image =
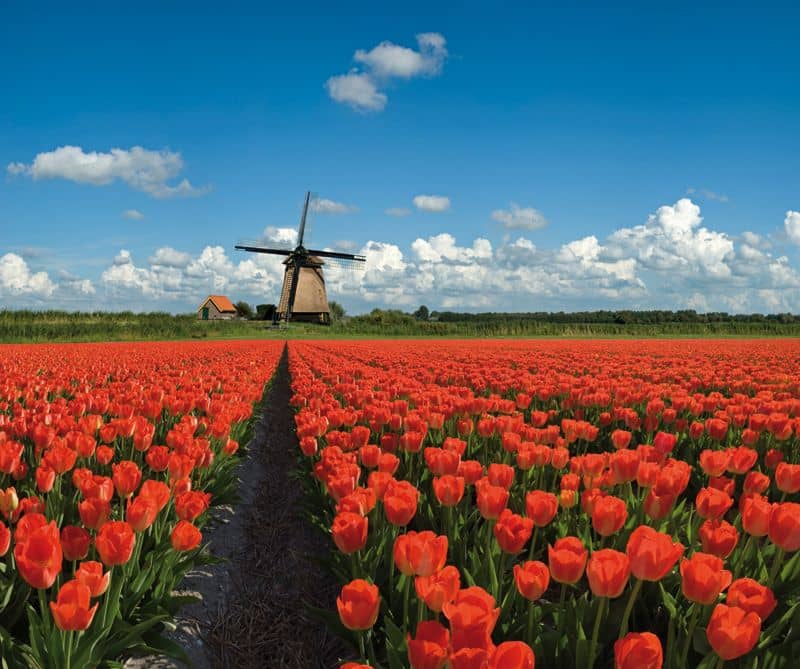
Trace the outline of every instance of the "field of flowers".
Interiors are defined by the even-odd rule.
[[[278,342],[229,342],[7,346],[0,347],[0,647],[3,667],[80,668],[111,662],[130,651],[180,653],[180,649],[159,634],[185,599],[172,596],[173,589],[187,571],[208,558],[202,547],[202,531],[210,505],[231,502],[236,491],[235,466],[239,444],[247,440],[254,408],[276,366],[283,344]]]
[[[289,360],[308,515],[331,537],[330,563],[342,586],[340,596],[322,616],[353,643],[353,659],[343,668],[378,667],[425,669],[528,669],[546,667],[642,669],[704,667],[797,668],[800,655],[800,384],[800,342],[795,340],[725,341],[535,341],[459,341],[291,342]]]

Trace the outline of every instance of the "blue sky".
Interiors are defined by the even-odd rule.
[[[286,3],[161,3],[17,3],[0,8],[0,92],[0,303],[8,306],[192,310],[209,291],[257,302],[275,302],[282,272],[276,259],[247,256],[232,250],[239,240],[286,235],[278,229],[296,226],[305,189],[320,194],[309,244],[366,251],[367,270],[357,275],[329,272],[330,294],[354,313],[379,306],[481,309],[684,308],[735,311],[800,311],[800,168],[800,52],[796,47],[798,8],[678,4],[657,7],[513,3],[407,3],[388,11],[370,3],[304,3],[302,13],[287,13]]]

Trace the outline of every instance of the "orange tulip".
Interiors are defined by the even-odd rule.
[[[59,589],[56,602],[50,602],[50,607],[56,627],[64,631],[84,631],[90,626],[99,604],[96,604],[90,608],[91,592],[89,588],[78,580],[70,580]]]
[[[602,549],[592,553],[586,566],[586,573],[591,591],[595,596],[613,598],[620,597],[628,582],[630,574],[630,560],[626,554],[612,549]]]
[[[710,645],[720,658],[727,661],[740,657],[750,652],[757,643],[761,630],[761,620],[758,615],[735,606],[728,606],[724,604],[718,604],[715,608],[707,625],[706,634]]]
[[[718,556],[697,552],[688,559],[682,559],[680,566],[680,571],[682,582],[682,592],[688,600],[704,605],[709,605],[716,601],[720,593],[730,585],[732,578],[731,572],[723,569],[724,563]]]
[[[80,527],[71,525],[66,525],[61,531],[60,536],[63,554],[64,558],[71,561],[84,559],[88,553],[91,537],[89,533],[84,529]]]
[[[778,489],[783,492],[790,494],[800,491],[800,465],[782,462],[777,465],[775,471],[775,482]]]
[[[100,562],[92,561],[85,561],[80,564],[75,574],[75,579],[90,589],[91,597],[98,597],[105,593],[108,587],[110,580],[110,571],[103,574],[103,566]]]
[[[465,490],[465,480],[463,476],[448,475],[433,478],[433,485],[434,493],[438,501],[442,506],[449,507],[457,505],[463,497]]]
[[[136,539],[132,527],[125,521],[111,521],[106,523],[101,527],[95,540],[95,546],[102,561],[106,566],[113,566],[127,563],[132,554]]]
[[[663,664],[663,652],[661,644],[657,636],[649,632],[638,633],[632,632],[614,643],[615,669],[661,669]]]
[[[738,607],[748,612],[752,612],[758,615],[762,622],[767,619],[777,606],[777,601],[771,589],[750,578],[740,578],[733,582],[729,587],[726,598],[726,603],[730,606]]]
[[[549,586],[550,578],[550,572],[548,566],[539,561],[527,561],[521,565],[519,564],[514,565],[513,572],[516,585],[519,592],[522,596],[531,601],[540,599]]]
[[[756,537],[762,537],[767,535],[769,531],[769,525],[772,509],[772,505],[766,498],[759,495],[753,495],[753,496],[741,498],[741,516],[743,529],[750,535]]]
[[[450,640],[450,631],[437,621],[422,621],[417,625],[415,639],[408,633],[407,638],[408,657],[411,669],[443,669],[448,659],[448,651]]]
[[[45,589],[50,587],[55,581],[62,568],[63,553],[58,528],[55,521],[36,527],[22,542],[17,535],[14,550],[14,556],[19,574],[31,587],[38,589]]]
[[[548,547],[548,560],[550,572],[553,580],[563,584],[574,584],[582,577],[588,556],[588,551],[578,537],[566,537],[557,540],[554,545]]]
[[[112,464],[112,478],[116,490],[119,497],[124,498],[130,497],[138,487],[142,477],[141,471],[138,465],[132,461],[124,460],[116,464]]]
[[[474,586],[459,591],[454,601],[444,605],[443,612],[449,621],[452,637],[452,647],[455,652],[463,648],[478,648],[486,650],[492,647],[491,635],[500,613],[500,609],[495,607],[495,599],[488,593],[480,587]]]
[[[657,531],[648,526],[641,525],[634,530],[627,543],[626,552],[630,560],[631,572],[637,579],[649,581],[659,581],[670,572],[684,551],[684,545],[673,541],[671,536]]]
[[[768,535],[771,541],[783,551],[792,552],[800,549],[800,503],[785,502],[773,505],[770,518]]]
[[[486,480],[484,484],[476,483],[477,497],[477,506],[483,518],[489,520],[496,520],[507,506],[509,495],[508,490],[502,487],[492,485]]]
[[[337,600],[337,608],[341,622],[348,629],[355,631],[363,631],[371,628],[376,622],[380,606],[380,596],[378,587],[362,579],[355,579],[343,587]]]
[[[717,489],[708,487],[710,488],[702,488],[698,493],[695,501],[696,511],[699,516],[704,519],[716,519],[720,518],[730,509],[733,504],[733,500],[727,493]]]
[[[111,514],[111,508],[110,503],[99,498],[90,498],[78,503],[78,509],[81,521],[86,528],[97,530],[106,523]]]
[[[0,557],[3,557],[7,552],[10,546],[11,537],[11,533],[9,529],[2,520],[0,523]]]
[[[437,535],[431,531],[425,531],[419,532],[411,531],[397,537],[395,542],[394,557],[399,570],[408,575],[429,576],[441,570],[447,560],[448,540],[445,535]]]
[[[628,517],[627,505],[623,500],[614,496],[609,495],[600,497],[595,500],[591,515],[592,525],[597,533],[601,536],[606,537],[613,535],[623,527]]]
[[[451,669],[488,669],[489,652],[483,648],[472,648],[464,647],[452,653],[450,657]]]
[[[705,474],[710,477],[718,477],[726,472],[730,458],[730,453],[726,450],[716,450],[704,449],[699,456],[699,463]]]
[[[417,509],[418,495],[418,491],[410,482],[392,480],[387,486],[386,490],[383,497],[384,511],[388,522],[396,526],[405,526],[409,523],[416,513]]]
[[[489,661],[488,669],[534,669],[535,663],[535,659],[533,651],[526,643],[519,641],[509,641],[501,643],[494,651]]]
[[[415,590],[418,597],[424,601],[426,605],[431,611],[440,612],[445,604],[453,601],[460,588],[460,575],[458,570],[455,566],[449,565],[428,576],[416,576],[415,581]]]
[[[719,557],[725,559],[732,553],[738,542],[738,532],[735,527],[726,521],[722,520],[707,520],[699,527],[699,534],[701,541],[703,552],[710,553]]]
[[[558,510],[558,498],[552,493],[540,490],[533,490],[526,495],[526,515],[533,520],[535,527],[545,527],[552,521]]]
[[[494,535],[502,551],[506,553],[514,554],[519,553],[530,539],[532,534],[533,524],[533,520],[514,513],[508,509],[504,509],[499,516],[493,529]]]
[[[368,533],[368,519],[357,513],[351,512],[343,512],[337,514],[334,518],[331,530],[333,540],[339,550],[345,554],[351,554],[364,548],[366,544]]]
[[[173,548],[177,551],[186,551],[193,550],[198,547],[202,539],[202,534],[200,530],[189,521],[180,520],[173,529],[170,537]]]

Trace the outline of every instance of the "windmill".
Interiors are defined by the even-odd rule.
[[[287,256],[283,263],[285,267],[283,284],[278,305],[274,317],[274,321],[300,321],[330,324],[330,314],[322,268],[326,264],[343,267],[347,269],[359,267],[366,261],[366,256],[330,251],[306,249],[303,244],[308,211],[312,193],[307,192],[300,223],[297,246],[293,250],[247,245],[235,245],[236,249],[249,252]]]

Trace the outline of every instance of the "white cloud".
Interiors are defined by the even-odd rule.
[[[510,207],[508,210],[496,209],[491,214],[492,219],[501,223],[508,229],[514,229],[537,230],[545,227],[549,224],[547,220],[541,212],[534,208],[528,207],[523,208],[514,203],[510,203]]]
[[[795,244],[800,245],[800,212],[790,210],[785,213],[784,226],[786,233],[791,241]]]
[[[26,174],[35,180],[59,178],[95,186],[102,186],[121,180],[132,188],[159,199],[203,195],[209,188],[194,188],[186,178],[174,185],[166,183],[179,175],[184,166],[181,154],[165,150],[154,151],[135,146],[128,150],[115,148],[106,153],[93,151],[85,153],[81,147],[65,145],[52,151],[37,154],[31,164],[11,163],[7,169],[11,175]]]
[[[385,93],[379,90],[395,79],[409,79],[421,76],[435,76],[440,74],[448,54],[445,39],[440,33],[421,33],[416,36],[418,50],[384,41],[368,51],[360,49],[354,53],[353,60],[363,66],[363,70],[353,69],[346,74],[332,76],[324,83],[329,95],[334,101],[349,105],[359,112],[371,112],[380,111],[385,108],[388,99]]]
[[[450,207],[450,200],[447,196],[429,195],[418,195],[413,198],[413,205],[421,210],[431,212],[442,212],[448,210]]]
[[[153,255],[149,258],[149,262],[153,265],[157,265],[165,267],[186,267],[192,259],[189,253],[178,251],[171,247],[165,246],[157,249]]]
[[[144,215],[139,211],[135,209],[125,210],[122,214],[123,218],[130,220],[140,220],[144,219]]]
[[[366,66],[377,78],[390,78],[394,77],[407,79],[417,76],[439,74],[447,55],[446,42],[443,36],[437,33],[425,33],[417,35],[418,51],[386,41],[382,42],[369,51],[357,50],[354,55],[354,60]]]
[[[0,257],[0,296],[9,297],[28,296],[42,298],[52,297],[57,287],[45,271],[32,272],[24,259],[15,253],[7,253]]]
[[[358,208],[352,205],[349,205],[324,198],[315,198],[310,205],[312,211],[317,213],[330,214],[339,214],[350,213],[358,211]]]
[[[298,230],[294,228],[269,226],[265,228],[262,236],[264,242],[272,243],[281,245],[294,247],[297,243],[298,239]]]
[[[411,214],[411,210],[407,208],[397,207],[393,207],[385,209],[384,213],[389,216],[396,217],[405,217]]]
[[[364,112],[382,111],[385,107],[387,102],[387,96],[378,90],[376,84],[369,74],[358,72],[354,70],[346,74],[329,77],[325,84],[329,95],[334,101],[348,105],[357,111]]]

